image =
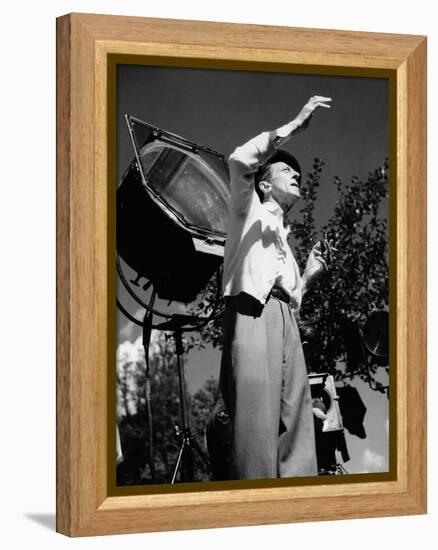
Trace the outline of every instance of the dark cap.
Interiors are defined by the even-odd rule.
[[[299,173],[299,177],[297,179],[298,184],[301,185],[301,168],[296,158],[292,154],[285,150],[281,149],[277,149],[275,153],[262,165],[260,166],[255,175],[256,181],[260,181],[263,174],[267,167],[275,163],[279,162],[283,162],[292,168]]]

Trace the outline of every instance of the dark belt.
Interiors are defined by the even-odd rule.
[[[270,292],[268,296],[268,300],[272,297],[284,302],[289,305],[290,303],[290,297],[288,293],[286,291],[279,287],[273,287]]]

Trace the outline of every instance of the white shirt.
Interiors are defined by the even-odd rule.
[[[229,164],[231,184],[231,198],[229,212],[229,224],[225,249],[223,286],[225,296],[232,296],[244,292],[252,296],[264,304],[274,284],[284,289],[291,298],[291,306],[295,309],[300,308],[302,293],[302,282],[297,263],[287,242],[288,229],[284,228],[282,209],[272,202],[261,203],[254,189],[254,173],[274,152],[273,135],[265,132],[235,150],[229,158]]]

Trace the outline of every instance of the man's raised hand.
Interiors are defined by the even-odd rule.
[[[308,126],[313,115],[315,111],[319,108],[324,108],[329,109],[331,106],[332,98],[321,96],[312,96],[302,109],[298,115],[295,120],[300,130],[304,130]]]

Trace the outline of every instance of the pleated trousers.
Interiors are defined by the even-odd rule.
[[[276,298],[270,298],[265,306],[244,293],[227,298],[223,321],[224,341],[221,365],[220,385],[223,398],[230,415],[232,424],[232,438],[229,479],[253,479],[317,475],[317,468],[313,417],[309,384],[297,324],[292,310],[288,305]]]

